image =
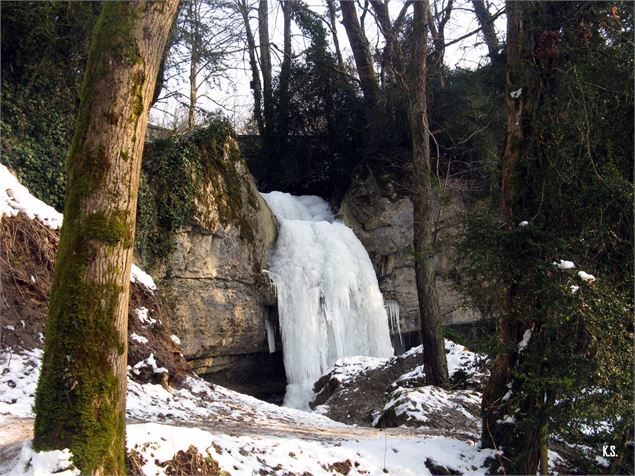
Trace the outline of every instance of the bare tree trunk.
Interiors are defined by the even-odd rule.
[[[397,36],[397,32],[390,19],[388,7],[387,3],[379,0],[371,0],[370,3],[374,11],[383,36],[385,40],[385,44],[382,63],[385,69],[388,73],[389,82],[396,83],[401,83],[403,79],[399,76],[403,73],[403,64],[399,49],[399,45]],[[405,3],[404,8],[409,6]]]
[[[367,106],[370,119],[374,112],[378,101],[379,93],[379,87],[375,72],[368,42],[360,25],[357,15],[354,1],[344,0],[340,0],[343,22],[353,54],[360,79],[361,87]]]
[[[196,122],[196,106],[198,94],[198,85],[197,80],[200,63],[200,58],[201,38],[198,30],[200,26],[200,0],[190,0],[188,7],[190,11],[191,26],[192,30],[190,33],[190,48],[191,52],[189,78],[190,88],[190,99],[188,111],[188,129],[194,129]]]
[[[259,22],[260,58],[263,83],[264,117],[264,122],[265,139],[268,144],[273,126],[273,102],[272,79],[272,71],[268,22],[268,0],[259,0],[258,16]]]
[[[289,110],[289,84],[291,68],[291,13],[292,5],[291,0],[280,0],[283,12],[283,60],[281,66],[278,105],[278,115],[277,120],[276,135],[279,145],[278,153],[284,158],[286,153],[288,134]]]
[[[444,76],[443,65],[445,50],[445,27],[450,18],[453,7],[453,0],[448,0],[446,5],[442,12],[439,14],[438,25],[433,18],[429,23],[432,35],[432,40],[434,48],[430,56],[430,63],[432,70],[432,74],[437,77],[437,79],[441,88],[445,88],[445,80]]]
[[[409,118],[411,133],[413,160],[413,175],[414,243],[416,281],[421,318],[422,341],[424,350],[424,367],[427,384],[445,387],[449,382],[443,339],[440,333],[440,308],[436,292],[435,275],[432,260],[434,218],[427,109],[426,66],[428,17],[429,7],[428,0],[414,2],[413,33],[411,59],[408,77],[409,83]]]
[[[71,448],[74,464],[85,474],[125,475],[125,403],[127,383],[127,318],[139,175],[150,104],[162,54],[178,4],[177,0],[163,2],[106,2],[96,27],[84,79],[77,125],[69,153],[68,188],[47,324],[43,364],[36,395],[34,449],[41,450]]]
[[[253,90],[254,102],[254,115],[260,136],[264,137],[264,127],[262,111],[262,88],[256,53],[256,44],[249,20],[249,10],[246,0],[237,0],[236,5],[243,19],[246,35],[250,67],[252,75],[251,88]]]
[[[486,6],[484,0],[472,0],[472,5],[482,31],[483,37],[487,47],[489,55],[491,60],[494,61],[500,56],[500,44],[496,35],[493,18]]]
[[[329,27],[331,31],[335,48],[336,56],[339,68],[344,71],[344,64],[339,42],[337,31],[337,27],[336,10],[334,0],[326,0],[326,2],[329,18]]]

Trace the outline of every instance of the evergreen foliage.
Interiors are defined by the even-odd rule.
[[[346,71],[341,71],[335,56],[329,51],[323,21],[303,3],[295,0],[292,11],[293,19],[311,43],[301,56],[292,60],[289,78],[289,96],[288,117],[281,117],[280,108],[275,108],[276,140],[273,150],[263,150],[262,159],[251,167],[259,182],[259,188],[263,191],[279,189],[299,194],[315,194],[326,196],[342,191],[346,185],[353,169],[361,160],[361,145],[364,141],[364,105],[350,65]],[[279,104],[282,93],[280,89],[280,75],[274,79],[274,103]],[[282,130],[288,131],[288,136],[284,137],[277,133]]]
[[[209,202],[218,207],[220,223],[238,223],[242,238],[251,239],[252,230],[242,219],[243,198],[241,192],[241,180],[232,164],[240,155],[235,145],[233,128],[224,118],[211,119],[207,126],[182,135],[163,138],[147,144],[144,155],[137,213],[138,219],[135,254],[147,270],[153,270],[163,263],[174,249],[176,232],[191,224],[195,205],[204,206]],[[214,195],[208,197],[210,182]],[[209,224],[209,229],[213,229],[213,224]]]
[[[615,444],[625,454],[623,434],[632,434],[633,404],[633,152],[633,46],[633,5],[623,5],[618,14],[606,4],[588,3],[542,4],[536,2],[525,4],[524,15],[534,34],[534,63],[526,67],[534,90],[523,91],[532,102],[531,117],[525,117],[525,160],[520,164],[522,181],[516,184],[521,201],[515,215],[529,224],[525,225],[503,223],[498,212],[498,194],[489,202],[485,199],[466,217],[467,233],[461,249],[467,272],[466,288],[482,311],[494,316],[500,314],[501,290],[509,286],[513,297],[510,319],[530,324],[533,330],[527,347],[520,351],[509,395],[505,402],[506,419],[496,431],[515,433],[517,447],[510,448],[511,468],[517,471],[529,441],[543,425],[567,441],[590,445]],[[571,260],[577,265],[575,270],[560,270],[551,263],[561,259]],[[596,282],[584,282],[576,275],[581,269],[595,276]],[[607,471],[592,461],[589,472]],[[499,353],[514,352],[518,349],[494,349]]]
[[[3,2],[2,6],[1,73],[1,142],[3,163],[10,167],[35,196],[52,205],[59,211],[63,209],[65,186],[65,161],[73,133],[79,102],[81,83],[86,62],[91,32],[99,13],[101,4],[92,2]]]

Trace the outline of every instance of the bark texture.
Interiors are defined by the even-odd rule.
[[[370,117],[371,117],[377,105],[379,94],[379,87],[374,68],[369,46],[359,21],[355,7],[355,2],[347,0],[341,0],[340,3],[343,20],[342,22],[345,28],[353,54],[360,81],[361,87]]]
[[[269,40],[268,15],[268,0],[259,0],[258,14],[260,51],[260,63],[263,82],[264,120],[265,140],[269,140],[273,124],[274,109],[273,104],[272,73],[271,56]]]
[[[71,448],[75,465],[85,474],[125,474],[125,407],[127,364],[127,319],[139,173],[150,104],[163,51],[178,4],[177,0],[162,2],[106,2],[96,26],[84,80],[78,121],[69,154],[67,194],[46,332],[43,365],[36,395],[34,449],[41,450]]]
[[[427,109],[426,72],[427,36],[429,4],[427,0],[414,3],[413,32],[411,60],[408,74],[409,90],[409,118],[411,133],[413,160],[413,176],[414,244],[416,281],[421,317],[422,342],[424,347],[424,366],[427,384],[445,387],[449,382],[443,339],[439,331],[440,317],[440,309],[435,287],[435,274],[432,261],[433,255],[433,236],[434,218]]]
[[[521,119],[525,100],[522,93],[523,84],[521,80],[522,44],[524,29],[520,2],[507,2],[507,71],[506,82],[507,134],[502,166],[501,214],[509,227],[514,223],[514,210],[517,200],[517,174],[524,138]],[[497,355],[492,373],[484,391],[482,404],[483,414],[483,422],[482,445],[487,448],[498,448],[501,444],[497,429],[497,421],[500,415],[498,410],[504,396],[508,390],[507,385],[512,380],[512,371],[517,359],[516,345],[524,331],[523,327],[511,322],[512,301],[514,289],[509,285],[504,291],[498,323],[498,342],[501,349],[507,349]]]
[[[190,34],[190,59],[189,78],[190,92],[188,112],[188,129],[194,129],[196,122],[196,106],[198,98],[198,84],[197,80],[201,59],[201,35],[199,29],[201,25],[200,15],[201,1],[190,1],[188,5],[191,29]]]
[[[472,0],[472,4],[481,29],[484,40],[488,49],[489,56],[492,61],[496,60],[500,55],[500,44],[496,35],[493,17],[486,6],[484,0]]]
[[[251,84],[250,85],[253,92],[254,100],[254,116],[257,124],[258,132],[261,137],[264,135],[264,125],[262,111],[262,86],[256,53],[257,49],[255,40],[249,20],[249,9],[246,0],[237,0],[236,5],[244,22],[248,50],[250,67],[252,76]]]

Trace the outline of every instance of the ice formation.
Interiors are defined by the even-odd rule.
[[[285,368],[288,382],[284,405],[306,409],[311,396],[313,383],[339,358],[358,355],[385,357],[392,355],[387,316],[375,273],[367,252],[350,228],[336,220],[326,201],[316,196],[293,196],[279,191],[262,195],[280,222],[278,241],[268,273],[276,289]]]
[[[386,300],[385,305],[390,325],[390,330],[392,334],[398,333],[399,338],[401,343],[403,346],[403,340],[401,331],[400,326],[400,307],[398,301],[394,300]]]

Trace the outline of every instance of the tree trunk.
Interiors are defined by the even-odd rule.
[[[403,70],[403,66],[399,52],[399,44],[396,30],[391,22],[387,3],[379,0],[371,0],[370,3],[374,11],[382,33],[385,40],[385,44],[382,61],[384,68],[387,72],[388,81],[392,83],[401,83],[400,76]]]
[[[484,40],[488,49],[489,56],[492,62],[496,61],[500,56],[500,44],[496,35],[493,18],[486,6],[484,0],[472,0],[472,5],[482,31]]]
[[[263,82],[264,118],[265,144],[270,145],[271,131],[273,124],[273,102],[272,79],[272,72],[271,57],[269,41],[268,14],[268,0],[259,0],[258,16],[259,22],[260,58]]]
[[[200,0],[190,0],[188,8],[190,9],[189,13],[191,22],[190,43],[190,50],[191,54],[190,61],[189,81],[190,85],[190,98],[188,112],[188,129],[194,129],[196,122],[196,106],[198,94],[198,86],[197,82],[198,72],[200,65],[200,57],[201,39],[199,30],[200,24]]]
[[[338,65],[341,70],[344,71],[344,63],[340,47],[339,40],[337,32],[337,27],[336,10],[334,0],[326,0],[326,2],[329,18],[329,27],[331,31],[333,39]]]
[[[548,436],[549,434],[548,423],[544,423],[540,428],[540,434],[539,432],[540,440],[540,475],[549,475],[548,462]]]
[[[447,4],[440,17],[437,25],[434,20],[434,19],[429,22],[432,34],[432,41],[434,48],[430,56],[430,63],[432,71],[432,75],[436,77],[441,88],[445,88],[445,82],[443,66],[445,50],[445,27],[450,18],[453,7],[453,0],[448,0]]]
[[[414,245],[416,281],[421,319],[422,342],[424,349],[424,367],[427,384],[445,387],[449,382],[443,339],[440,333],[440,308],[436,292],[435,275],[432,260],[434,218],[427,109],[426,65],[427,47],[427,15],[429,11],[428,0],[414,2],[413,33],[410,69],[408,76],[409,84],[409,119],[412,139],[413,169]]]
[[[125,474],[125,403],[127,383],[127,318],[139,175],[150,104],[153,94],[158,68],[178,1],[171,0],[164,2],[106,2],[95,30],[84,80],[78,120],[69,154],[67,195],[47,324],[43,364],[36,394],[34,449],[41,450],[69,448],[73,454],[73,463],[85,474]]]
[[[508,227],[514,226],[514,211],[517,201],[518,166],[522,152],[524,137],[521,120],[525,102],[522,89],[524,85],[522,81],[522,44],[524,32],[522,17],[522,6],[520,2],[507,2],[507,75],[506,95],[507,123],[506,142],[503,159],[502,170],[501,213]],[[512,301],[515,290],[509,285],[504,291],[498,323],[498,340],[500,348],[507,350],[497,355],[492,373],[484,390],[482,404],[483,418],[482,445],[487,448],[497,448],[501,446],[500,436],[497,430],[497,420],[500,420],[499,407],[512,379],[512,371],[517,359],[516,345],[525,329],[517,323],[511,321]]]
[[[283,12],[283,60],[281,65],[278,104],[278,115],[277,119],[276,136],[279,146],[277,151],[284,160],[287,150],[288,129],[289,117],[289,85],[291,66],[291,16],[292,0],[280,0]]]
[[[254,115],[260,136],[264,137],[264,126],[262,112],[262,87],[260,79],[260,74],[256,54],[256,44],[249,20],[249,9],[246,0],[238,0],[236,4],[239,10],[243,20],[245,28],[248,50],[250,67],[252,75],[251,88],[253,90],[254,102]]]
[[[343,22],[353,54],[360,80],[361,88],[367,105],[368,117],[371,118],[375,110],[378,101],[379,91],[379,87],[375,73],[372,58],[367,40],[360,25],[357,15],[354,1],[346,0],[340,0]]]

